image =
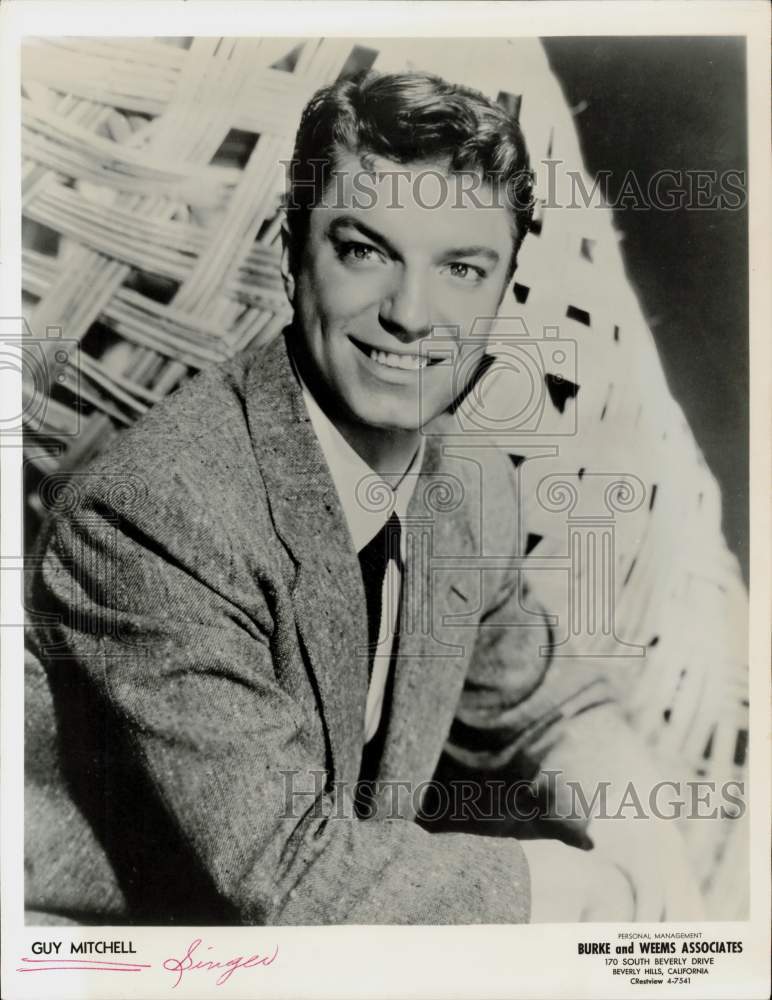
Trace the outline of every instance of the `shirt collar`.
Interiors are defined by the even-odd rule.
[[[423,437],[408,469],[395,486],[373,470],[346,440],[318,404],[295,368],[311,423],[330,471],[356,551],[360,551],[380,530],[394,511],[404,523],[408,506],[414,492],[425,449],[425,441]]]

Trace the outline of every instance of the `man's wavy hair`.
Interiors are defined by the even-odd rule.
[[[320,203],[342,151],[359,156],[374,155],[402,164],[425,163],[435,165],[450,173],[475,173],[506,198],[502,202],[513,212],[513,247],[509,276],[514,272],[518,250],[529,227],[533,211],[533,176],[523,135],[516,119],[498,104],[473,89],[450,83],[425,71],[384,74],[370,71],[337,81],[315,93],[304,110],[297,133],[285,205],[292,257],[298,262],[306,240],[311,208]]]

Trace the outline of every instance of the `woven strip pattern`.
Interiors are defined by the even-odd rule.
[[[28,42],[23,62],[23,288],[30,326],[57,375],[43,419],[29,436],[28,456],[37,476],[79,466],[197,369],[224,359],[254,341],[268,343],[290,316],[279,276],[280,201],[300,111],[315,89],[354,69],[426,69],[477,88],[517,110],[537,171],[539,206],[502,314],[516,319],[509,342],[488,348],[505,365],[515,355],[537,375],[529,401],[535,423],[498,441],[512,455],[522,499],[520,509],[533,597],[555,614],[557,634],[568,629],[564,652],[597,659],[617,686],[630,717],[660,759],[663,778],[744,779],[747,738],[747,601],[738,569],[720,534],[720,493],[665,382],[653,339],[628,281],[610,211],[599,204],[576,205],[576,171],[590,192],[571,115],[537,40],[388,40],[378,41],[196,38],[192,40],[66,39]],[[746,913],[747,830],[741,820],[683,824],[713,915],[729,919]],[[483,408],[494,428],[513,413],[518,384],[500,374],[482,381],[465,411],[473,426]],[[59,365],[57,331],[81,346]]]

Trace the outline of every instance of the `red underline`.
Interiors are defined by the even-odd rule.
[[[122,972],[141,972],[143,968],[137,967],[118,967],[87,965],[52,965],[50,966],[43,966],[18,968],[17,972],[25,973],[45,971],[99,971]]]
[[[36,958],[22,957],[21,962],[31,963],[29,967],[17,969],[21,972],[48,971],[64,971],[68,969],[100,971],[130,971],[137,972],[145,968],[152,968],[150,964],[91,959],[78,959]]]

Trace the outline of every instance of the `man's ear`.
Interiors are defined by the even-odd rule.
[[[281,273],[286,295],[291,305],[294,305],[295,283],[292,266],[293,262],[292,245],[292,239],[286,221],[283,221],[281,231],[282,246],[281,263]]]

